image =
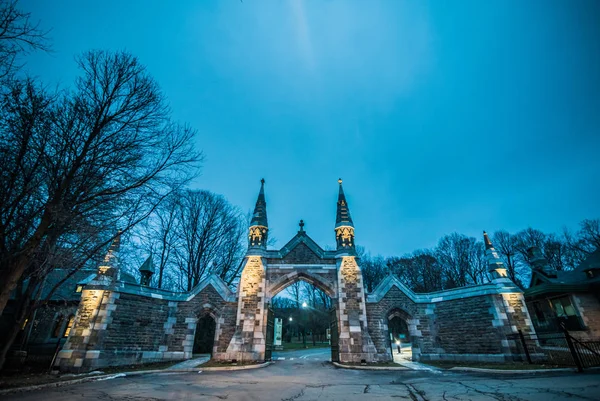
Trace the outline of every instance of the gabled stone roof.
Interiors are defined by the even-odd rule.
[[[303,244],[307,247],[320,259],[330,259],[335,260],[336,252],[334,251],[324,251],[313,239],[308,236],[305,231],[299,231],[292,239],[279,250],[268,250],[266,253],[266,257],[270,259],[283,259],[301,244]]]
[[[468,286],[428,293],[415,293],[411,290],[394,275],[388,275],[375,289],[372,293],[367,295],[367,302],[372,303],[378,303],[392,288],[396,287],[415,303],[432,303],[491,294],[506,293],[523,293],[511,280],[506,278],[502,279],[498,279],[491,283]]]

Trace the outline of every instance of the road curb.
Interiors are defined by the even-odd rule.
[[[198,370],[207,371],[233,371],[242,370],[257,369],[266,367],[273,363],[273,361],[268,361],[261,364],[250,365],[234,366],[212,367],[205,367],[199,366],[194,369],[189,370],[191,371],[200,371]]]
[[[335,367],[344,369],[361,370],[377,370],[382,371],[380,370],[395,371],[401,371],[412,370],[409,368],[401,366],[395,367],[373,366],[358,366],[346,365],[336,362],[332,362],[332,363]]]
[[[566,368],[544,369],[530,369],[528,370],[524,369],[518,370],[496,369],[484,368],[462,367],[454,367],[446,370],[455,371],[476,372],[483,373],[506,374],[514,374],[516,373],[523,374],[547,373],[554,372],[576,372],[576,369],[572,368]]]
[[[270,365],[273,362],[269,361],[261,364],[238,366],[212,367],[208,367],[204,368],[200,366],[193,368],[170,370],[166,369],[137,371],[117,373],[101,375],[96,375],[77,379],[60,381],[29,386],[3,389],[0,390],[0,395],[21,392],[26,392],[46,389],[78,384],[95,381],[107,380],[115,378],[149,374],[187,373],[205,371],[228,371],[245,370],[263,368]]]

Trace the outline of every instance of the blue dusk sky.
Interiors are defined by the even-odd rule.
[[[531,226],[547,232],[558,232],[565,226],[575,229],[582,218],[600,218],[600,0],[383,1],[365,0],[215,0],[139,1],[21,0],[21,7],[52,32],[53,54],[36,53],[27,59],[27,71],[51,86],[69,87],[78,73],[73,56],[90,49],[128,50],[139,58],[167,95],[175,118],[198,129],[197,145],[206,156],[202,174],[192,185],[219,193],[246,212],[252,209],[264,176],[271,232],[281,247],[297,232],[299,219],[305,219],[307,233],[323,246],[333,246],[338,180],[341,176],[356,228],[356,241],[373,254],[396,255],[435,245],[441,236],[455,231],[479,238],[483,229],[516,231]]]

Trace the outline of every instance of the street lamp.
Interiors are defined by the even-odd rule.
[[[289,320],[290,322],[294,320],[293,319],[290,315]]]
[[[303,345],[305,349],[307,348],[306,343],[306,313],[304,312],[302,312],[303,330]],[[303,302],[301,306],[302,306],[303,311],[306,310],[307,306],[308,306],[306,302]]]

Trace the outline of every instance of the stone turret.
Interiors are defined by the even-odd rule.
[[[493,246],[486,232],[483,232],[485,247],[486,248],[485,252],[488,265],[488,272],[492,280],[494,281],[498,279],[507,279],[507,270],[504,264],[501,260],[498,253]]]
[[[353,255],[355,254],[354,225],[350,213],[347,201],[342,186],[342,181],[341,177],[338,181],[339,185],[339,190],[337,206],[336,221],[335,229],[336,235],[337,252]]]
[[[150,255],[142,265],[139,269],[141,275],[140,284],[144,286],[149,286],[151,282],[152,277],[155,272],[155,268],[154,268],[152,259],[152,255]]]
[[[249,230],[249,242],[248,240],[249,253],[253,250],[266,250],[268,235],[268,225],[264,187],[265,180],[261,178],[261,186],[250,225]]]

